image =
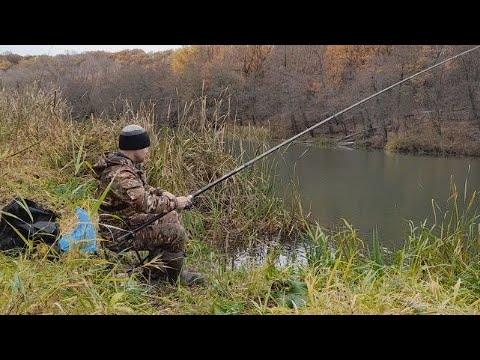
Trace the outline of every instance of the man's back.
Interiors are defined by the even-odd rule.
[[[99,181],[99,185],[97,193],[98,197],[110,186],[104,201],[100,207],[100,215],[116,215],[126,220],[137,212],[135,208],[135,201],[144,196],[145,188],[145,175],[143,169],[139,166],[134,164],[133,161],[119,152],[108,152],[103,154],[93,168]]]

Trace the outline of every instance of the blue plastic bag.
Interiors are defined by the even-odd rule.
[[[67,252],[73,248],[79,248],[82,252],[87,253],[96,253],[97,250],[96,233],[95,227],[88,213],[84,209],[77,207],[76,212],[79,222],[73,231],[61,237],[59,241],[59,246],[61,251]]]

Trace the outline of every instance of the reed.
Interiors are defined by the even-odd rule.
[[[131,271],[132,256],[110,254],[86,255],[76,251],[58,255],[42,245],[32,246],[22,252],[0,253],[0,313],[7,314],[475,314],[479,312],[480,277],[479,273],[480,225],[478,213],[478,193],[469,191],[467,181],[460,190],[452,180],[450,201],[444,209],[432,200],[432,222],[410,223],[410,231],[401,250],[390,255],[382,246],[382,239],[375,235],[373,249],[368,249],[354,226],[345,219],[342,228],[331,231],[305,220],[297,195],[293,192],[291,206],[276,196],[270,173],[276,164],[264,160],[200,196],[195,203],[196,210],[183,212],[183,220],[190,235],[187,248],[186,266],[206,274],[210,286],[190,288],[169,285],[153,287],[139,281],[139,269]],[[61,213],[60,227],[64,233],[75,226],[75,207],[80,206],[88,210],[94,219],[101,199],[96,197],[96,185],[92,178],[91,166],[102,152],[116,147],[116,135],[128,123],[137,123],[149,129],[152,136],[152,156],[147,168],[151,183],[175,193],[188,194],[238,166],[246,159],[246,152],[235,155],[227,138],[241,143],[243,135],[225,127],[230,109],[219,99],[210,106],[204,96],[188,104],[178,112],[176,127],[163,127],[153,122],[154,108],[145,103],[137,112],[127,106],[124,114],[114,122],[101,116],[77,121],[71,120],[68,107],[57,93],[45,93],[36,86],[23,92],[0,91],[0,203],[5,204],[14,196],[30,198]],[[305,242],[304,260],[278,265],[283,250],[277,245],[260,265],[250,258],[241,266],[231,268],[224,251],[240,244],[251,246],[268,242],[274,234],[298,234]]]

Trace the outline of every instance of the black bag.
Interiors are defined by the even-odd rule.
[[[54,222],[60,215],[52,211],[41,206],[32,200],[19,198],[15,198],[6,206],[2,210],[0,214],[0,250],[6,250],[16,248],[22,248],[28,246],[22,238],[39,242],[41,241],[49,245],[54,243],[60,231],[59,226]]]

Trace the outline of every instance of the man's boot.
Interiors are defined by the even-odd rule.
[[[203,276],[199,273],[187,271],[183,270],[184,252],[182,251],[174,253],[170,252],[164,251],[162,255],[162,261],[164,262],[167,275],[170,282],[174,283],[178,280],[180,280],[181,284],[189,286],[194,285],[204,284],[205,280]]]
[[[152,262],[154,258],[158,256],[159,258],[158,264],[155,266],[145,266],[143,272],[143,276],[150,284],[154,284],[158,283],[167,282],[168,280],[167,274],[164,268],[163,260],[161,256],[161,251],[152,251],[147,257],[145,262],[147,263]]]

